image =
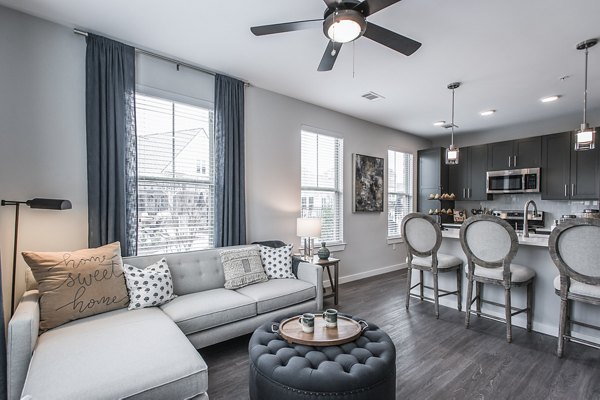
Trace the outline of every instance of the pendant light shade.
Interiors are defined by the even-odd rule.
[[[460,86],[460,82],[453,82],[446,87],[452,91],[452,109],[451,132],[451,142],[450,146],[446,150],[446,165],[455,165],[459,163],[459,148],[454,145],[453,140],[455,124],[454,121],[455,96],[455,90]]]
[[[587,105],[587,89],[588,67],[588,54],[589,48],[597,44],[598,39],[589,39],[578,44],[576,48],[579,50],[585,50],[585,77],[584,83],[585,87],[584,94],[584,99],[583,122],[579,130],[575,134],[575,144],[574,149],[577,151],[593,150],[595,147],[595,129],[589,126],[586,119]]]

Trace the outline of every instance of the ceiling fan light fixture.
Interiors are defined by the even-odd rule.
[[[365,33],[367,24],[364,16],[356,10],[349,9],[347,10],[337,10],[330,14],[325,20],[323,26],[325,35],[334,42],[341,43],[346,43],[355,40]]]

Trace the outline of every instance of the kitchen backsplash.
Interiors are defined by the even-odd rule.
[[[523,210],[525,203],[529,200],[534,200],[539,211],[544,211],[544,223],[547,228],[551,226],[554,219],[558,219],[565,214],[576,214],[590,208],[598,209],[598,201],[564,201],[542,200],[540,194],[504,194],[494,195],[493,200],[477,202],[471,201],[457,201],[455,205],[455,209],[465,209],[470,217],[472,209],[486,208],[492,210]]]

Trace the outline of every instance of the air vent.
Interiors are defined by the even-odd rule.
[[[380,99],[384,99],[385,97],[374,92],[370,91],[370,92],[363,94],[362,97],[366,99],[371,101],[375,101]]]

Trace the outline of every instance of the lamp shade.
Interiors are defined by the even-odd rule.
[[[34,199],[26,201],[26,204],[31,208],[39,209],[62,210],[71,209],[72,205],[69,200],[57,199],[34,198]]]
[[[297,236],[302,237],[319,237],[321,234],[321,218],[297,218]]]

